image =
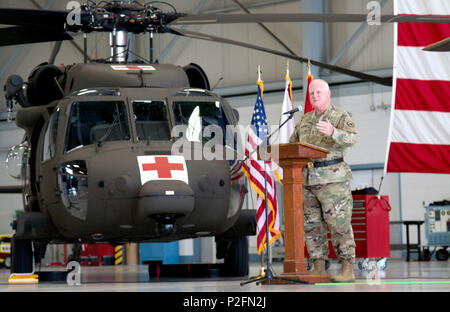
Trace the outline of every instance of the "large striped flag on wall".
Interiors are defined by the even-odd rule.
[[[262,138],[267,137],[268,131],[266,116],[262,98],[263,94],[263,81],[258,78],[258,94],[251,122],[251,126],[248,134],[245,149],[245,156],[249,157],[245,162],[242,169],[249,181],[251,186],[257,193],[257,253],[260,254],[267,246],[266,228],[265,197],[265,185],[264,162],[257,159],[257,153],[251,153],[263,142]],[[269,245],[281,237],[278,208],[276,194],[276,186],[275,177],[271,161],[266,161],[268,213]]]
[[[388,149],[385,170],[389,172],[446,173],[450,173],[450,52],[429,52],[421,50],[426,46],[446,38],[450,36],[450,23],[395,23],[394,28],[394,64],[391,121],[388,142]],[[450,0],[394,0],[394,14],[398,15],[402,14],[450,15]]]

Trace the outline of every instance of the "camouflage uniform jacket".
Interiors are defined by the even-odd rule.
[[[345,149],[355,144],[357,136],[357,130],[355,124],[347,112],[335,107],[330,104],[323,114],[316,116],[315,111],[309,112],[303,115],[301,119],[296,125],[293,133],[290,138],[290,142],[302,142],[318,146],[326,149],[330,152],[326,158],[314,159],[309,160],[315,162],[329,160],[343,157]],[[313,168],[305,167],[303,171],[304,185],[315,185],[328,183],[349,181],[352,177],[350,167],[344,162],[323,167]],[[319,132],[316,127],[317,122],[326,120],[326,117],[334,127],[334,131],[332,136],[327,136]]]

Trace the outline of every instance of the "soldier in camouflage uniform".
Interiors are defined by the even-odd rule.
[[[311,159],[303,171],[304,184],[303,193],[305,239],[309,255],[313,262],[311,274],[326,275],[325,260],[329,252],[327,238],[327,226],[330,232],[332,244],[342,264],[342,271],[331,279],[336,282],[350,282],[355,280],[353,269],[353,265],[355,257],[355,245],[351,223],[351,218],[353,203],[349,182],[352,177],[350,168],[343,160],[344,150],[356,143],[357,130],[355,125],[348,113],[335,107],[330,104],[330,92],[327,82],[317,79],[312,81],[309,87],[309,95],[314,111],[305,113],[295,127],[294,131],[290,138],[290,142],[302,142],[318,146],[326,149],[330,152],[325,159]]]

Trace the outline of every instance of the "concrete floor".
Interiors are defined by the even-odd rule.
[[[356,283],[344,284],[306,285],[302,284],[288,285],[258,285],[251,283],[240,287],[241,282],[248,280],[248,278],[223,278],[217,277],[195,278],[171,278],[149,279],[146,265],[100,266],[81,266],[81,286],[69,286],[64,282],[40,282],[36,284],[8,284],[9,270],[5,269],[0,269],[0,292],[191,292],[195,293],[202,292],[412,292],[450,292],[450,270],[449,261],[409,262],[402,260],[388,259],[385,270],[361,271],[355,263]],[[260,267],[259,263],[251,263],[249,276],[255,276],[259,274]],[[333,258],[328,272],[333,275],[339,271],[340,266]],[[283,269],[282,263],[274,262],[271,270],[276,275],[282,273]],[[63,270],[63,268],[48,268],[41,268],[41,271],[56,270]]]

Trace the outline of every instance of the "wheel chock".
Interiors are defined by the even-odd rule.
[[[28,284],[37,283],[39,282],[38,275],[36,274],[20,274],[14,273],[10,275],[8,279],[8,283],[21,284]]]

